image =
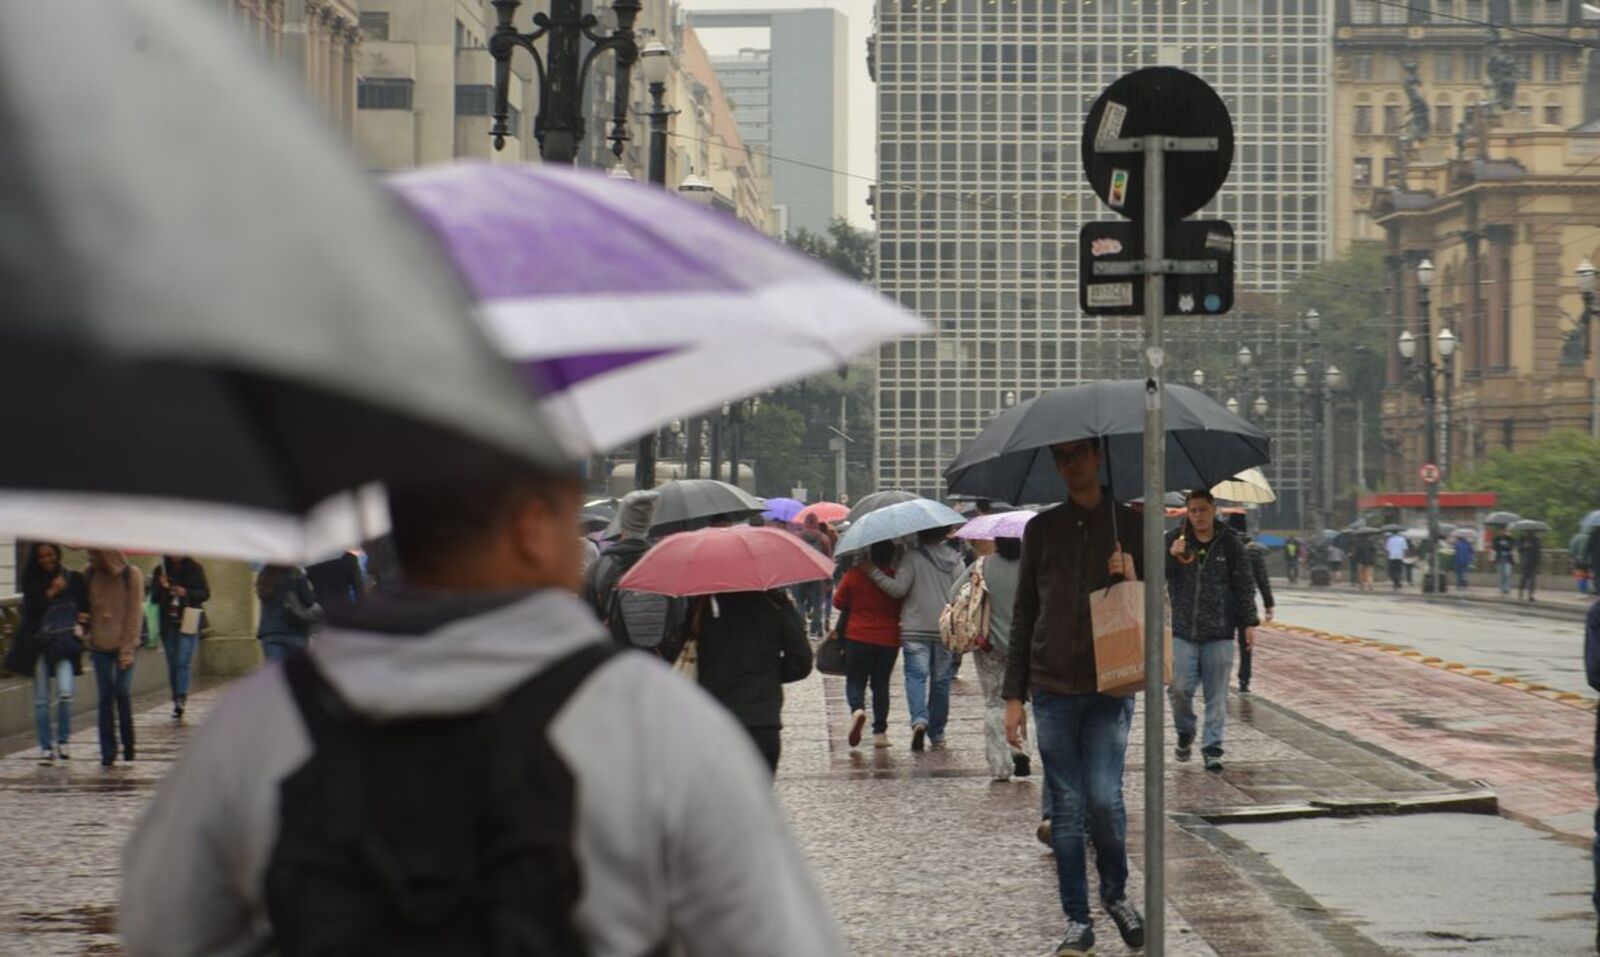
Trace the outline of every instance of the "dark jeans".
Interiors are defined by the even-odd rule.
[[[1238,658],[1237,679],[1240,690],[1246,690],[1249,686],[1252,674],[1252,649],[1246,638],[1247,628],[1237,628]]]
[[[771,772],[775,775],[779,762],[781,751],[781,729],[774,727],[747,727],[746,731],[751,737],[761,754],[768,764]]]
[[[1046,786],[1050,794],[1051,841],[1057,868],[1059,897],[1067,919],[1089,923],[1086,836],[1094,844],[1102,902],[1112,904],[1125,898],[1128,873],[1126,842],[1127,825],[1122,782],[1128,736],[1134,705],[1134,697],[1121,698],[1095,694],[1068,695],[1034,692],[1033,703],[1038,746],[1044,765]]]
[[[869,682],[872,690],[872,733],[877,734],[886,733],[890,704],[890,684],[892,672],[899,653],[899,648],[846,639],[844,645],[847,672],[846,676],[845,697],[850,711],[864,710],[866,692]]]
[[[1532,569],[1523,569],[1520,573],[1518,588],[1519,598],[1525,594],[1528,599],[1533,599],[1537,580],[1537,571]]]
[[[118,750],[118,729],[124,756],[131,759],[134,749],[134,737],[131,704],[131,691],[132,665],[125,669],[118,668],[118,654],[113,652],[90,651],[90,655],[96,680],[98,695],[98,736],[102,762],[114,761]],[[113,720],[113,709],[116,713],[115,727]]]
[[[1388,559],[1388,572],[1393,587],[1396,591],[1402,587],[1402,579],[1406,577],[1406,566],[1403,560],[1395,559]]]
[[[304,652],[309,646],[309,636],[288,634],[259,635],[264,661],[268,663],[281,661],[294,654]]]
[[[1594,823],[1596,830],[1596,835],[1592,847],[1593,866],[1595,874],[1595,879],[1592,894],[1592,901],[1597,913],[1600,913],[1600,806],[1597,806]],[[1596,777],[1597,791],[1600,791],[1600,716],[1597,716],[1597,721],[1593,759]]]

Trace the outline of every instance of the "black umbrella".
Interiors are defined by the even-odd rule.
[[[566,461],[524,386],[478,328],[459,280],[437,248],[368,177],[307,107],[202,5],[146,0],[0,4],[0,311],[0,429],[17,452],[0,461],[0,531],[114,546],[298,562],[376,531],[346,493],[379,482],[425,482],[514,461],[558,468]],[[94,63],[93,70],[61,70],[62,63]]]
[[[580,528],[587,533],[601,530],[606,528],[617,519],[618,511],[614,505],[599,502],[585,505],[580,513],[579,520]]]
[[[1099,437],[1106,444],[1106,481],[1117,499],[1125,501],[1143,494],[1143,442],[1145,387],[1143,379],[1092,383],[1053,390],[1020,404],[996,417],[961,453],[945,472],[949,491],[1025,502],[1062,500],[1067,494],[1048,448],[1057,443]],[[1165,390],[1166,489],[1209,488],[1243,470],[1270,462],[1270,439],[1262,430],[1227,410],[1204,394],[1185,386],[1167,385]]]
[[[852,508],[847,520],[853,524],[859,521],[861,517],[869,513],[888,506],[902,502],[915,500],[922,497],[911,492],[899,490],[883,490],[868,494],[859,500]]]
[[[741,521],[762,513],[767,507],[762,500],[728,483],[710,479],[684,479],[665,483],[655,490],[659,495],[650,532],[657,536],[707,527],[712,521],[723,518],[733,521]],[[607,529],[607,537],[617,537],[620,533],[620,519],[616,519]]]

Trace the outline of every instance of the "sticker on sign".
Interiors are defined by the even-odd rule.
[[[1126,105],[1114,102],[1108,102],[1097,131],[1095,141],[1097,146],[1120,138],[1127,112]]]
[[[1133,284],[1128,282],[1106,283],[1090,284],[1087,288],[1087,303],[1090,308],[1126,307],[1133,305]]]
[[[1113,208],[1120,208],[1124,206],[1129,182],[1129,172],[1121,169],[1114,169],[1112,175],[1107,201],[1108,205]]]

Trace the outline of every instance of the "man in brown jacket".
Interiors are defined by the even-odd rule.
[[[1031,521],[1025,530],[1004,687],[1006,734],[1012,747],[1022,747],[1026,698],[1032,698],[1037,740],[1045,771],[1046,805],[1067,934],[1056,952],[1061,957],[1079,957],[1092,951],[1095,940],[1088,904],[1085,827],[1095,846],[1101,901],[1129,948],[1144,946],[1143,918],[1126,897],[1128,864],[1122,778],[1134,698],[1098,694],[1089,595],[1118,578],[1138,581],[1141,571],[1142,516],[1115,502],[1098,481],[1103,455],[1099,440],[1089,439],[1052,445],[1053,463],[1067,486],[1068,500]]]
[[[111,713],[116,710],[124,760],[132,761],[135,753],[130,694],[134,655],[139,643],[143,612],[144,579],[140,570],[128,563],[123,553],[115,550],[90,549],[87,579],[90,608],[90,622],[86,638],[96,678],[98,697],[99,738],[102,767],[113,766],[117,752],[117,737]]]

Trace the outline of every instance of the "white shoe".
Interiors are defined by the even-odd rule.
[[[54,764],[55,756],[53,749],[49,748],[43,748],[39,750],[38,763],[41,765],[50,765]]]
[[[847,739],[849,746],[853,749],[860,745],[867,720],[866,712],[860,708],[853,712],[851,725]]]
[[[873,735],[873,745],[875,749],[886,749],[892,747],[891,741],[887,733],[877,733]]]

